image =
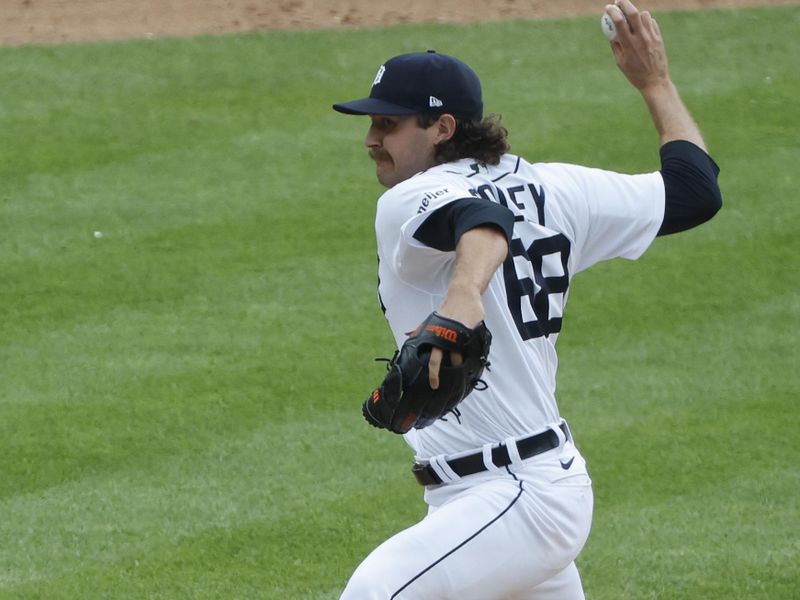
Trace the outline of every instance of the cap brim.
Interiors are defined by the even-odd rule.
[[[371,114],[382,115],[407,115],[416,114],[417,110],[404,107],[385,101],[373,98],[365,98],[361,99],[333,105],[333,109],[344,114],[359,115],[367,115]]]

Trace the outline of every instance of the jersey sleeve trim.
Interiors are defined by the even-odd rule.
[[[509,209],[498,204],[478,198],[470,197],[456,200],[445,205],[430,213],[413,234],[413,238],[422,244],[443,252],[454,251],[462,235],[468,231],[481,226],[489,226],[497,228],[504,234],[509,245],[513,235],[514,215]]]
[[[711,219],[722,207],[722,196],[717,180],[720,169],[709,155],[693,143],[683,140],[676,140],[665,144],[660,148],[661,172],[664,181],[665,195],[664,219],[658,232],[659,236],[683,231],[697,226]]]

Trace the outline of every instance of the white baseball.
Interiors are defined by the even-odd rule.
[[[103,237],[103,233],[100,231],[94,231],[94,237],[99,239]]]
[[[601,28],[603,32],[609,41],[616,41],[618,38],[614,23],[607,12],[602,15],[601,20]]]

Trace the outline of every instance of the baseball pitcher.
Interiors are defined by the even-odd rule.
[[[370,118],[365,144],[385,192],[377,201],[375,224],[379,262],[379,300],[398,347],[384,378],[360,407],[368,424],[403,435],[415,454],[412,474],[423,487],[429,513],[422,521],[390,538],[365,558],[352,575],[341,598],[348,600],[428,599],[477,600],[507,599],[570,600],[585,597],[575,561],[590,532],[593,500],[591,481],[572,431],[561,416],[556,400],[557,342],[573,276],[599,262],[618,257],[637,259],[657,237],[692,228],[711,218],[721,206],[717,164],[709,157],[703,138],[672,83],[659,26],[649,13],[640,11],[628,0],[606,7],[618,36],[610,43],[616,63],[647,104],[660,139],[660,170],[630,175],[570,164],[534,163],[508,152],[507,132],[495,116],[484,117],[480,80],[471,68],[455,58],[432,51],[395,56],[379,67],[367,98],[333,105],[337,111]]]

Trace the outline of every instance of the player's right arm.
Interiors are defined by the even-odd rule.
[[[611,44],[617,65],[629,81],[641,94],[650,111],[662,145],[674,140],[686,140],[707,151],[705,143],[700,131],[680,97],[678,91],[670,77],[665,47],[658,24],[648,11],[639,11],[630,0],[617,0],[616,5],[607,5],[606,10],[614,22],[619,38]]]
[[[674,233],[694,227],[712,218],[722,206],[722,197],[717,181],[719,168],[707,152],[706,144],[698,127],[682,100],[670,76],[665,47],[658,24],[647,11],[639,11],[630,0],[616,0],[615,5],[607,5],[606,10],[614,23],[619,38],[611,43],[617,65],[629,81],[641,94],[649,110],[660,139],[661,172],[665,188],[665,212],[659,235]]]

